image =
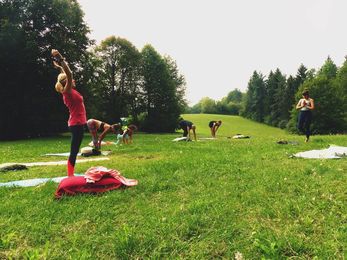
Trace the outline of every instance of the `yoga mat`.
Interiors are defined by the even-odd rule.
[[[63,161],[59,161],[45,162],[41,162],[23,163],[5,163],[0,165],[0,168],[6,166],[8,166],[12,164],[24,165],[28,167],[35,166],[42,166],[59,165],[66,165],[67,163],[67,161],[65,160]],[[102,157],[102,158],[81,159],[77,159],[76,162],[76,163],[80,163],[94,161],[110,160],[110,159],[106,157]]]
[[[330,145],[330,147],[326,149],[318,150],[313,150],[302,152],[297,153],[292,156],[294,157],[306,158],[311,159],[339,159],[345,157],[347,157],[347,147],[336,146],[334,145]]]
[[[45,156],[56,156],[67,157],[71,154],[68,152],[64,152],[66,153],[49,153],[43,155]],[[101,151],[101,155],[107,156],[108,155],[113,151]],[[77,156],[82,156],[81,153],[78,153]]]
[[[39,185],[50,181],[58,183],[62,180],[68,177],[66,176],[62,176],[64,177],[46,178],[39,178],[23,180],[7,182],[5,183],[0,183],[0,187],[31,187]],[[75,176],[83,176],[83,174],[75,174]]]
[[[186,141],[187,139],[187,137],[179,137],[174,139],[172,140],[177,142],[178,141]]]

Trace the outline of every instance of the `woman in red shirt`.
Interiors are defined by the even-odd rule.
[[[84,128],[86,124],[86,112],[84,104],[83,97],[75,88],[75,81],[73,80],[72,73],[68,65],[63,57],[58,50],[52,49],[51,53],[55,61],[54,64],[61,72],[58,76],[56,85],[55,86],[56,91],[62,94],[64,103],[67,107],[69,111],[69,116],[68,125],[70,130],[72,134],[71,143],[70,153],[67,164],[67,176],[74,176],[74,169],[76,158],[80,148],[84,133]]]

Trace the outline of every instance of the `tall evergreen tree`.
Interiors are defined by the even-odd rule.
[[[317,74],[317,76],[321,76],[325,77],[329,80],[333,79],[336,77],[337,71],[337,67],[330,57],[328,55],[328,57],[324,64],[320,69]]]
[[[270,72],[266,80],[265,81],[265,93],[266,93],[264,101],[264,122],[271,125],[270,114],[271,110],[271,106],[275,101],[275,96],[276,90],[275,92],[276,87],[276,83],[273,71],[270,71]]]
[[[343,64],[338,70],[336,77],[335,85],[337,89],[338,93],[339,96],[342,97],[343,101],[344,119],[345,130],[347,127],[347,55]]]
[[[286,85],[286,78],[277,67],[275,72],[271,71],[268,77],[266,84],[266,93],[267,97],[266,102],[267,111],[266,123],[271,125],[278,126],[281,121],[285,120],[285,113],[286,115],[285,108],[286,110],[285,103],[285,96],[284,96]]]
[[[245,110],[244,112],[245,116],[256,121],[263,122],[265,114],[265,105],[264,101],[265,95],[265,87],[264,76],[260,73],[254,71],[252,76],[248,84],[248,90],[246,94]]]
[[[300,67],[299,67],[295,78],[297,82],[298,86],[299,86],[306,80],[307,76],[307,68],[302,64],[301,63]]]
[[[295,96],[298,89],[296,79],[292,76],[290,75],[287,80],[284,94],[283,103],[284,109],[283,107],[284,115],[284,119],[286,123],[287,124],[290,118],[290,111],[292,110],[296,100],[295,101]],[[282,129],[285,126],[281,126]]]

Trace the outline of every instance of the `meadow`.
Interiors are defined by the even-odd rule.
[[[325,160],[290,158],[291,154],[302,151],[327,148],[329,144],[347,146],[346,135],[313,136],[309,143],[304,143],[304,137],[290,134],[280,129],[253,122],[238,116],[202,115],[182,115],[197,125],[198,138],[210,137],[208,121],[221,119],[223,123],[217,134],[218,140],[200,140],[196,142],[172,142],[173,139],[182,135],[182,131],[170,134],[153,134],[135,133],[133,144],[106,147],[114,152],[108,157],[112,160],[76,165],[76,173],[83,173],[90,167],[99,165],[118,170],[126,177],[139,180],[138,186],[116,190],[97,195],[83,194],[71,197],[66,196],[59,200],[53,198],[58,184],[50,182],[39,186],[27,188],[14,187],[8,188],[0,187],[0,259],[126,259],[161,258],[206,259],[217,258],[232,259],[236,256],[241,259],[345,259],[347,255],[347,159]],[[69,151],[70,141],[69,134],[56,137],[4,142],[0,143],[0,163],[62,160],[62,157],[46,157],[42,154]],[[42,167],[31,167],[27,170],[0,173],[0,182],[33,178],[65,176],[66,166],[46,166]],[[239,133],[251,136],[248,140],[227,138]],[[297,141],[298,145],[278,145],[277,140]],[[82,146],[86,146],[92,138],[86,133]],[[105,139],[111,141],[112,136]]]

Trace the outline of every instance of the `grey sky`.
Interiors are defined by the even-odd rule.
[[[295,75],[297,70],[301,63],[310,68],[320,68],[329,54],[337,66],[341,66],[347,51],[347,36],[346,32],[347,18],[347,0],[181,0],[78,0],[85,14],[85,19],[92,31],[91,36],[97,43],[109,36],[113,35],[125,38],[131,42],[140,50],[145,44],[149,43],[162,55],[170,55],[177,63],[181,73],[185,76],[187,83],[187,99],[193,104],[197,103],[201,98],[207,96],[217,100],[227,95],[229,91],[238,88],[244,92],[247,88],[247,83],[254,70],[259,71],[266,75],[278,67],[285,75]]]

